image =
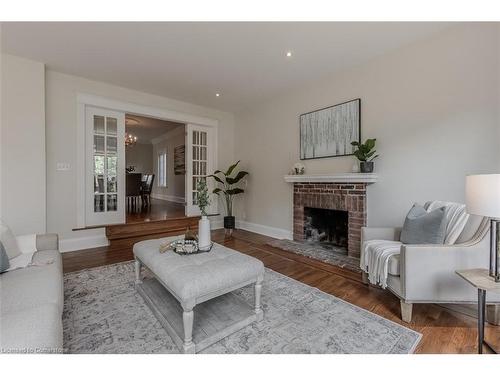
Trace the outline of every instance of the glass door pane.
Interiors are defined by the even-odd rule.
[[[204,180],[206,181],[207,161],[207,133],[203,131],[194,130],[192,134],[192,153],[193,157],[192,166],[192,184],[193,182],[192,190],[193,188],[192,196],[193,204],[197,205],[197,197],[198,193],[197,188],[199,181]]]
[[[117,118],[94,115],[93,118],[93,152],[94,166],[93,170],[94,176],[94,212],[98,212],[117,211],[118,207],[118,184],[117,177],[118,155]]]

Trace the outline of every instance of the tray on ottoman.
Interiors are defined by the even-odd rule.
[[[134,254],[136,262],[136,284],[137,290],[184,354],[198,352],[227,336],[263,317],[260,301],[261,288],[264,272],[264,266],[261,261],[215,243],[211,252],[198,254],[188,257],[182,256],[170,251],[162,254],[158,250],[161,243],[173,238],[143,241],[134,245]],[[254,283],[255,293],[255,305],[251,307],[231,292]],[[144,266],[153,274],[154,278],[142,280],[140,266]]]

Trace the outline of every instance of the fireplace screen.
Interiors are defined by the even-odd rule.
[[[305,207],[304,210],[304,239],[308,242],[316,242],[326,246],[334,246],[347,248],[348,240],[348,212],[346,211],[324,209]]]

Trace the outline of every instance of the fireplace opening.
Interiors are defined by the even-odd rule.
[[[346,211],[304,207],[304,238],[306,242],[317,243],[324,247],[338,247],[345,248],[347,253],[348,239],[348,211]]]

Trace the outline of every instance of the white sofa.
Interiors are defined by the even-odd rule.
[[[36,251],[33,256],[32,261],[33,265],[0,274],[0,348],[2,353],[62,353],[63,343],[62,317],[63,307],[63,279],[62,260],[58,248],[58,237],[54,234],[36,235]]]
[[[456,270],[475,268],[489,268],[490,241],[489,234],[489,220],[482,217],[471,215],[463,231],[454,245],[409,245],[401,244],[400,254],[391,256],[389,260],[388,269],[387,289],[400,298],[402,321],[410,322],[412,318],[412,308],[414,303],[465,304],[477,304],[477,290],[456,274]],[[363,227],[361,235],[361,251],[363,251],[363,242],[371,240],[379,240],[400,241],[401,228],[375,228]],[[498,322],[499,308],[494,306],[488,306],[488,321],[493,322]],[[487,304],[500,304],[500,294],[487,293]],[[367,277],[365,273],[363,279],[367,283]]]

